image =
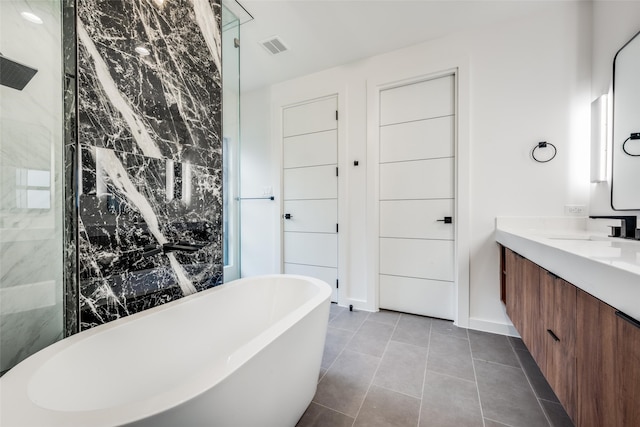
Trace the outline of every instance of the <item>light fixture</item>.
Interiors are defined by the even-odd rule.
[[[170,201],[174,199],[175,193],[174,195],[175,176],[174,161],[167,158],[165,169],[166,173],[165,174],[165,196],[167,201]]]
[[[143,46],[138,46],[133,50],[141,56],[147,56],[151,54],[150,50]]]
[[[24,11],[19,14],[23,17],[22,18],[32,23],[39,24],[43,24],[43,20],[38,16],[30,12],[29,12]]]
[[[598,183],[606,181],[607,167],[608,126],[608,98],[605,93],[591,103],[591,160],[590,177],[592,183]]]

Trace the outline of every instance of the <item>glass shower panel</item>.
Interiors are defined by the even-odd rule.
[[[0,4],[0,245],[0,373],[3,373],[28,356],[63,337],[63,122],[63,100],[61,14],[62,6],[60,0],[2,0]]]
[[[239,154],[240,140],[239,129],[240,117],[239,113],[240,101],[240,50],[239,46],[240,34],[240,20],[223,3],[222,14],[222,47],[223,81],[223,199],[224,213],[223,224],[224,278],[225,282],[239,278],[240,273],[239,244],[239,211],[240,207],[238,199],[239,190]]]

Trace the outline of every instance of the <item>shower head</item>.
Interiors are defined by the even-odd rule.
[[[5,57],[0,54],[0,84],[14,89],[21,90],[25,87],[37,72],[38,70],[16,62]]]

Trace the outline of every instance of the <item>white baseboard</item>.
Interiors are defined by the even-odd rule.
[[[488,321],[471,317],[469,320],[469,329],[477,330],[492,333],[516,337],[520,337],[517,331],[513,325]]]

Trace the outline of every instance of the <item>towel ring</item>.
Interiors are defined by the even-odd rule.
[[[555,158],[557,153],[557,149],[554,144],[546,142],[547,141],[542,141],[537,144],[537,145],[532,148],[531,154],[532,158],[537,162],[541,163],[545,163],[550,161]],[[536,149],[541,148],[547,148],[545,147],[549,146],[554,149],[553,150],[553,154],[549,159],[545,160],[541,160],[536,157],[535,153]]]
[[[640,154],[633,154],[628,151],[627,152],[626,146],[627,142],[631,141],[629,140],[634,140],[639,138],[634,138],[630,136],[623,142],[622,147],[623,152],[627,155],[633,157],[640,157]]]

